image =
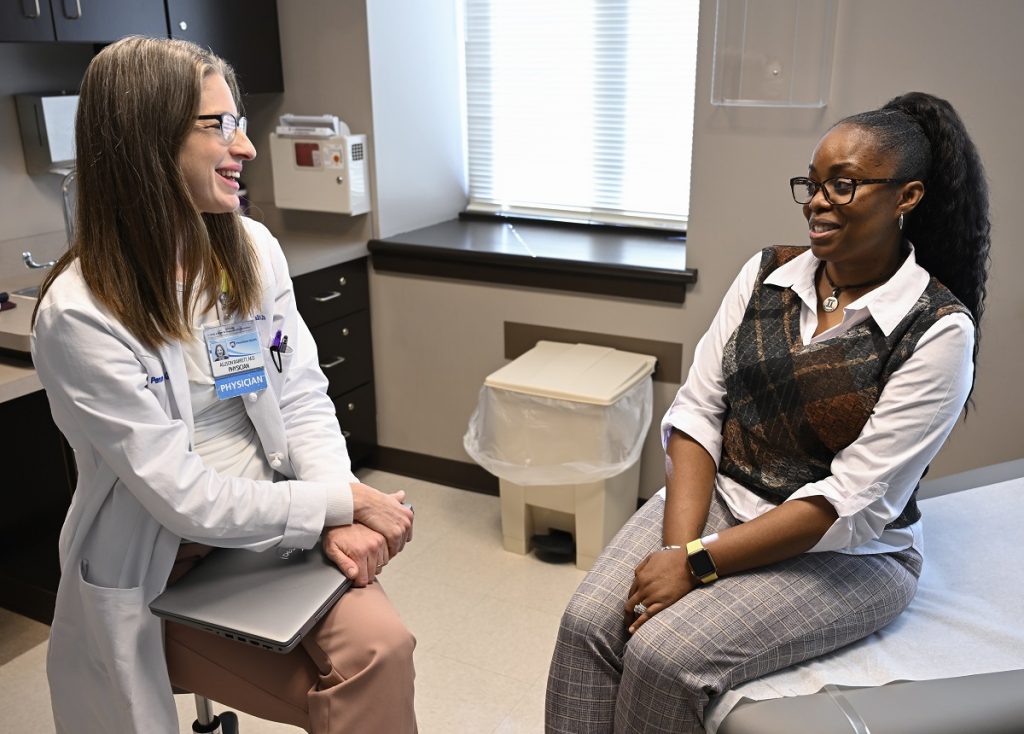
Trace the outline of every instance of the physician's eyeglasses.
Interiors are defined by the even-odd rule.
[[[196,120],[216,120],[218,125],[202,129],[218,129],[222,136],[225,143],[229,144],[233,142],[236,136],[237,131],[247,133],[247,118],[243,116],[238,116],[230,113],[199,115]]]
[[[794,177],[789,180],[794,201],[799,204],[808,204],[820,189],[829,203],[838,206],[849,204],[853,200],[858,186],[877,184],[904,183],[903,179],[886,178],[874,179],[858,179],[847,177],[833,177],[821,183],[812,180],[806,177]]]

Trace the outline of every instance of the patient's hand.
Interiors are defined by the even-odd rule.
[[[694,589],[698,582],[690,575],[686,560],[686,552],[682,549],[656,551],[651,554],[638,565],[634,573],[634,579],[624,607],[625,620],[631,634],[657,613],[667,608]],[[635,606],[641,603],[649,610],[640,616],[634,613]]]
[[[357,587],[363,587],[373,582],[390,558],[387,543],[381,534],[362,524],[355,524],[326,528],[323,534],[322,545],[324,552]]]

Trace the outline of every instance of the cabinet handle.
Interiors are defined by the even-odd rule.
[[[186,21],[180,21],[178,25],[181,31],[188,31],[188,25]]]
[[[351,402],[347,404],[347,409],[351,412],[355,411],[356,407],[356,405],[355,404]]]
[[[347,337],[350,333],[350,331],[348,327],[343,327],[341,331],[342,336]]]
[[[346,277],[342,276],[339,279],[339,285],[343,287],[347,285],[347,281]]]
[[[331,291],[330,293],[325,295],[319,296],[314,296],[313,299],[318,302],[322,303],[330,301],[342,296],[341,292]]]
[[[351,438],[352,434],[351,431],[348,431],[343,429],[342,432],[344,438],[347,439]]]
[[[74,0],[75,10],[75,15],[69,15],[67,10],[68,6],[68,0],[63,0],[63,9],[65,17],[69,19],[77,19],[81,17],[82,13],[81,9],[80,0]]]
[[[337,356],[334,360],[327,364],[321,363],[320,367],[324,370],[330,369],[339,365],[345,362],[346,358],[343,356]]]
[[[23,0],[22,4],[23,14],[26,18],[33,19],[39,18],[41,14],[39,0],[34,0],[33,4],[35,9],[33,14],[31,11],[26,11],[26,7],[27,3]]]

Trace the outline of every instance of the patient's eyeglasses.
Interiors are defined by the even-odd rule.
[[[222,113],[218,114],[199,115],[196,120],[216,120],[218,125],[202,129],[218,129],[222,136],[225,143],[229,144],[233,142],[239,129],[245,134],[247,130],[247,118],[243,116],[238,116],[231,113]]]
[[[834,205],[839,206],[849,204],[854,198],[858,186],[876,184],[905,183],[903,179],[886,178],[876,179],[858,179],[846,177],[833,177],[821,183],[812,180],[806,177],[794,177],[789,180],[794,201],[799,204],[806,204],[810,202],[818,191],[822,191],[827,201]]]

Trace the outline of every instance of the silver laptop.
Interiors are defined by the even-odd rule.
[[[274,549],[259,553],[240,549],[214,549],[194,568],[150,604],[151,611],[159,617],[207,631],[226,638],[282,653],[290,652],[308,631],[326,614],[351,584],[335,564],[325,557],[319,544],[306,552],[295,549],[280,553]]]

